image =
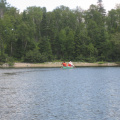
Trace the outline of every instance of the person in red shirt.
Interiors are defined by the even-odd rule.
[[[68,65],[64,62],[61,64],[66,67]]]

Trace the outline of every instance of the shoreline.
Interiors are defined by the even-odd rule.
[[[62,67],[61,62],[52,62],[38,63],[21,63],[17,62],[12,65],[14,66],[10,66],[6,63],[0,66],[0,68],[57,68]],[[120,66],[120,64],[115,63],[111,63],[107,62],[108,63],[94,63],[80,62],[74,62],[72,63],[76,66],[74,67],[109,67]],[[68,63],[67,61],[66,63]]]

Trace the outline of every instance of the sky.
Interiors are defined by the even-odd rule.
[[[97,5],[97,1],[99,0],[6,0],[8,4],[9,3],[12,7],[13,6],[20,10],[20,12],[21,12],[27,8],[28,7],[33,6],[46,7],[47,11],[51,11],[57,7],[60,7],[58,6],[63,5],[70,8],[71,9],[75,9],[77,6],[80,7],[85,10],[89,9],[89,6],[92,4]],[[120,4],[120,0],[101,0],[104,2],[102,2],[104,7],[106,10],[107,11],[108,11],[115,8],[116,4]]]

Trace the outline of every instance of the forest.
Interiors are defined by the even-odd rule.
[[[66,61],[70,60],[74,61],[89,62],[105,61],[110,62],[120,62],[120,4],[116,5],[115,9],[113,9],[107,12],[104,8],[97,5],[90,5],[89,10],[84,10],[80,7],[76,7],[76,9],[72,10],[68,7],[62,5],[55,8],[52,12],[47,12],[47,8],[43,7],[39,7],[33,6],[27,8],[23,12],[19,12],[18,8],[13,7],[6,2],[6,0],[1,0],[0,5],[0,62],[18,61],[23,62],[37,63],[41,63],[49,61]]]

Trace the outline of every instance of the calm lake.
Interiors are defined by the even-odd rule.
[[[64,70],[61,68],[41,68],[7,69],[0,69],[0,120],[120,120],[120,67],[79,67],[81,68],[69,69]]]

